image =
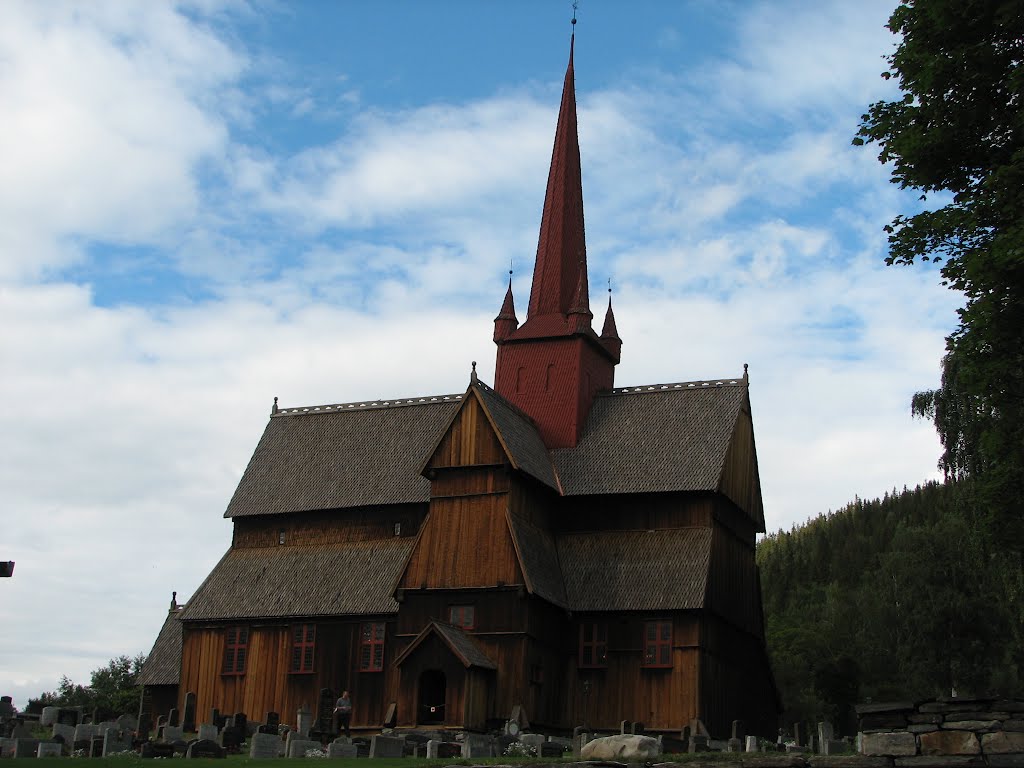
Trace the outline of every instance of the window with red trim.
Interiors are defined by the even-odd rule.
[[[672,627],[671,621],[665,620],[644,622],[644,631],[643,667],[671,667]]]
[[[360,671],[376,672],[383,670],[383,666],[385,631],[385,622],[366,622],[361,625],[360,654]]]
[[[586,668],[607,667],[607,641],[608,627],[606,623],[599,622],[581,624],[580,629],[579,655],[578,666]]]
[[[292,626],[292,645],[290,673],[312,673],[314,669],[315,643],[316,627],[313,623]]]
[[[228,627],[225,633],[224,653],[222,667],[222,675],[241,675],[245,673],[248,639],[248,628],[243,626]]]
[[[460,628],[468,630],[475,629],[475,607],[472,605],[453,605],[449,607],[449,623]]]

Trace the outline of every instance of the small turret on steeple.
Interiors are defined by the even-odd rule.
[[[620,362],[622,341],[618,334],[611,299],[611,290],[609,286],[609,296],[608,305],[600,338],[602,343],[605,347],[613,356],[616,363]]]
[[[518,320],[515,313],[512,289],[512,272],[510,269],[509,274],[509,285],[499,314],[494,320],[494,330],[493,341],[498,342],[504,340],[518,328]]]
[[[590,330],[592,326],[593,314],[590,310],[586,286],[586,270],[582,268],[580,272],[572,305],[569,309],[567,315],[571,330],[576,333],[584,332]]]

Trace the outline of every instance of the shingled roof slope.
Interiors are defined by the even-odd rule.
[[[511,459],[520,470],[557,491],[558,483],[551,461],[549,452],[532,421],[517,408],[491,388],[480,382],[475,382],[473,386],[494,422],[504,444],[512,455]]]
[[[564,495],[577,495],[717,490],[734,427],[746,394],[746,385],[738,381],[702,382],[622,389],[596,396],[578,444],[574,447],[554,450],[552,455]]]
[[[419,474],[419,464],[457,408],[462,394],[405,401],[387,401],[284,410],[272,416],[224,514],[228,518],[357,506],[425,502],[429,499],[429,482]]]
[[[430,635],[435,634],[440,637],[442,642],[446,644],[452,652],[467,668],[474,666],[492,670],[497,669],[496,664],[488,657],[471,637],[455,626],[437,621],[431,621],[419,633],[395,658],[393,663],[397,666],[401,666],[404,662]]]
[[[179,685],[180,675],[182,649],[182,626],[179,620],[180,609],[172,609],[167,615],[156,640],[136,679],[137,684],[146,686],[165,685]]]
[[[566,608],[568,604],[564,581],[558,559],[558,553],[554,539],[551,533],[515,516],[510,516],[509,521],[514,541],[529,588],[535,594],[558,606]]]
[[[395,537],[386,539],[315,546],[230,549],[199,588],[181,615],[183,621],[391,613],[398,610],[391,589],[413,545],[411,537]]]
[[[556,540],[570,611],[581,611],[698,609],[704,606],[711,552],[712,529],[694,528],[646,531],[616,531],[559,535]]]

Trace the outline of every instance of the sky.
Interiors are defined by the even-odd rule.
[[[571,26],[570,1],[439,2],[1,0],[0,19],[0,559],[17,561],[13,578],[0,580],[0,690],[20,707],[66,675],[78,683],[113,656],[150,651],[172,595],[186,601],[231,542],[224,510],[268,419],[274,396],[286,407],[463,392],[475,359],[482,380],[492,382],[495,350],[490,337],[511,268],[520,322],[524,318]],[[931,424],[910,418],[911,393],[937,386],[945,336],[954,328],[960,297],[943,288],[934,266],[886,267],[886,222],[915,208],[917,196],[893,186],[874,149],[850,146],[860,116],[871,102],[896,96],[895,85],[879,77],[896,39],[883,27],[895,0],[682,0],[678,2],[580,0],[576,30],[575,67],[592,307],[600,318],[609,279],[623,348],[616,386],[738,377],[747,363],[767,530],[786,529],[846,503],[936,478],[939,446]]]

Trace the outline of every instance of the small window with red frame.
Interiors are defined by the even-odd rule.
[[[228,627],[225,633],[224,652],[221,675],[244,675],[246,666],[248,638],[248,628],[243,626]]]
[[[582,668],[601,668],[607,666],[607,645],[608,625],[602,622],[581,623],[580,632],[578,666]]]
[[[475,629],[475,607],[472,605],[453,605],[449,607],[449,623],[462,629],[469,630]]]
[[[312,624],[295,625],[292,629],[292,646],[290,672],[297,674],[312,673],[314,669],[316,625]]]
[[[360,671],[369,672],[378,672],[383,670],[384,645],[385,637],[385,622],[366,622],[361,625],[360,650]]]
[[[672,622],[668,620],[646,621],[644,627],[643,667],[671,667],[672,663],[671,655],[672,641]]]

